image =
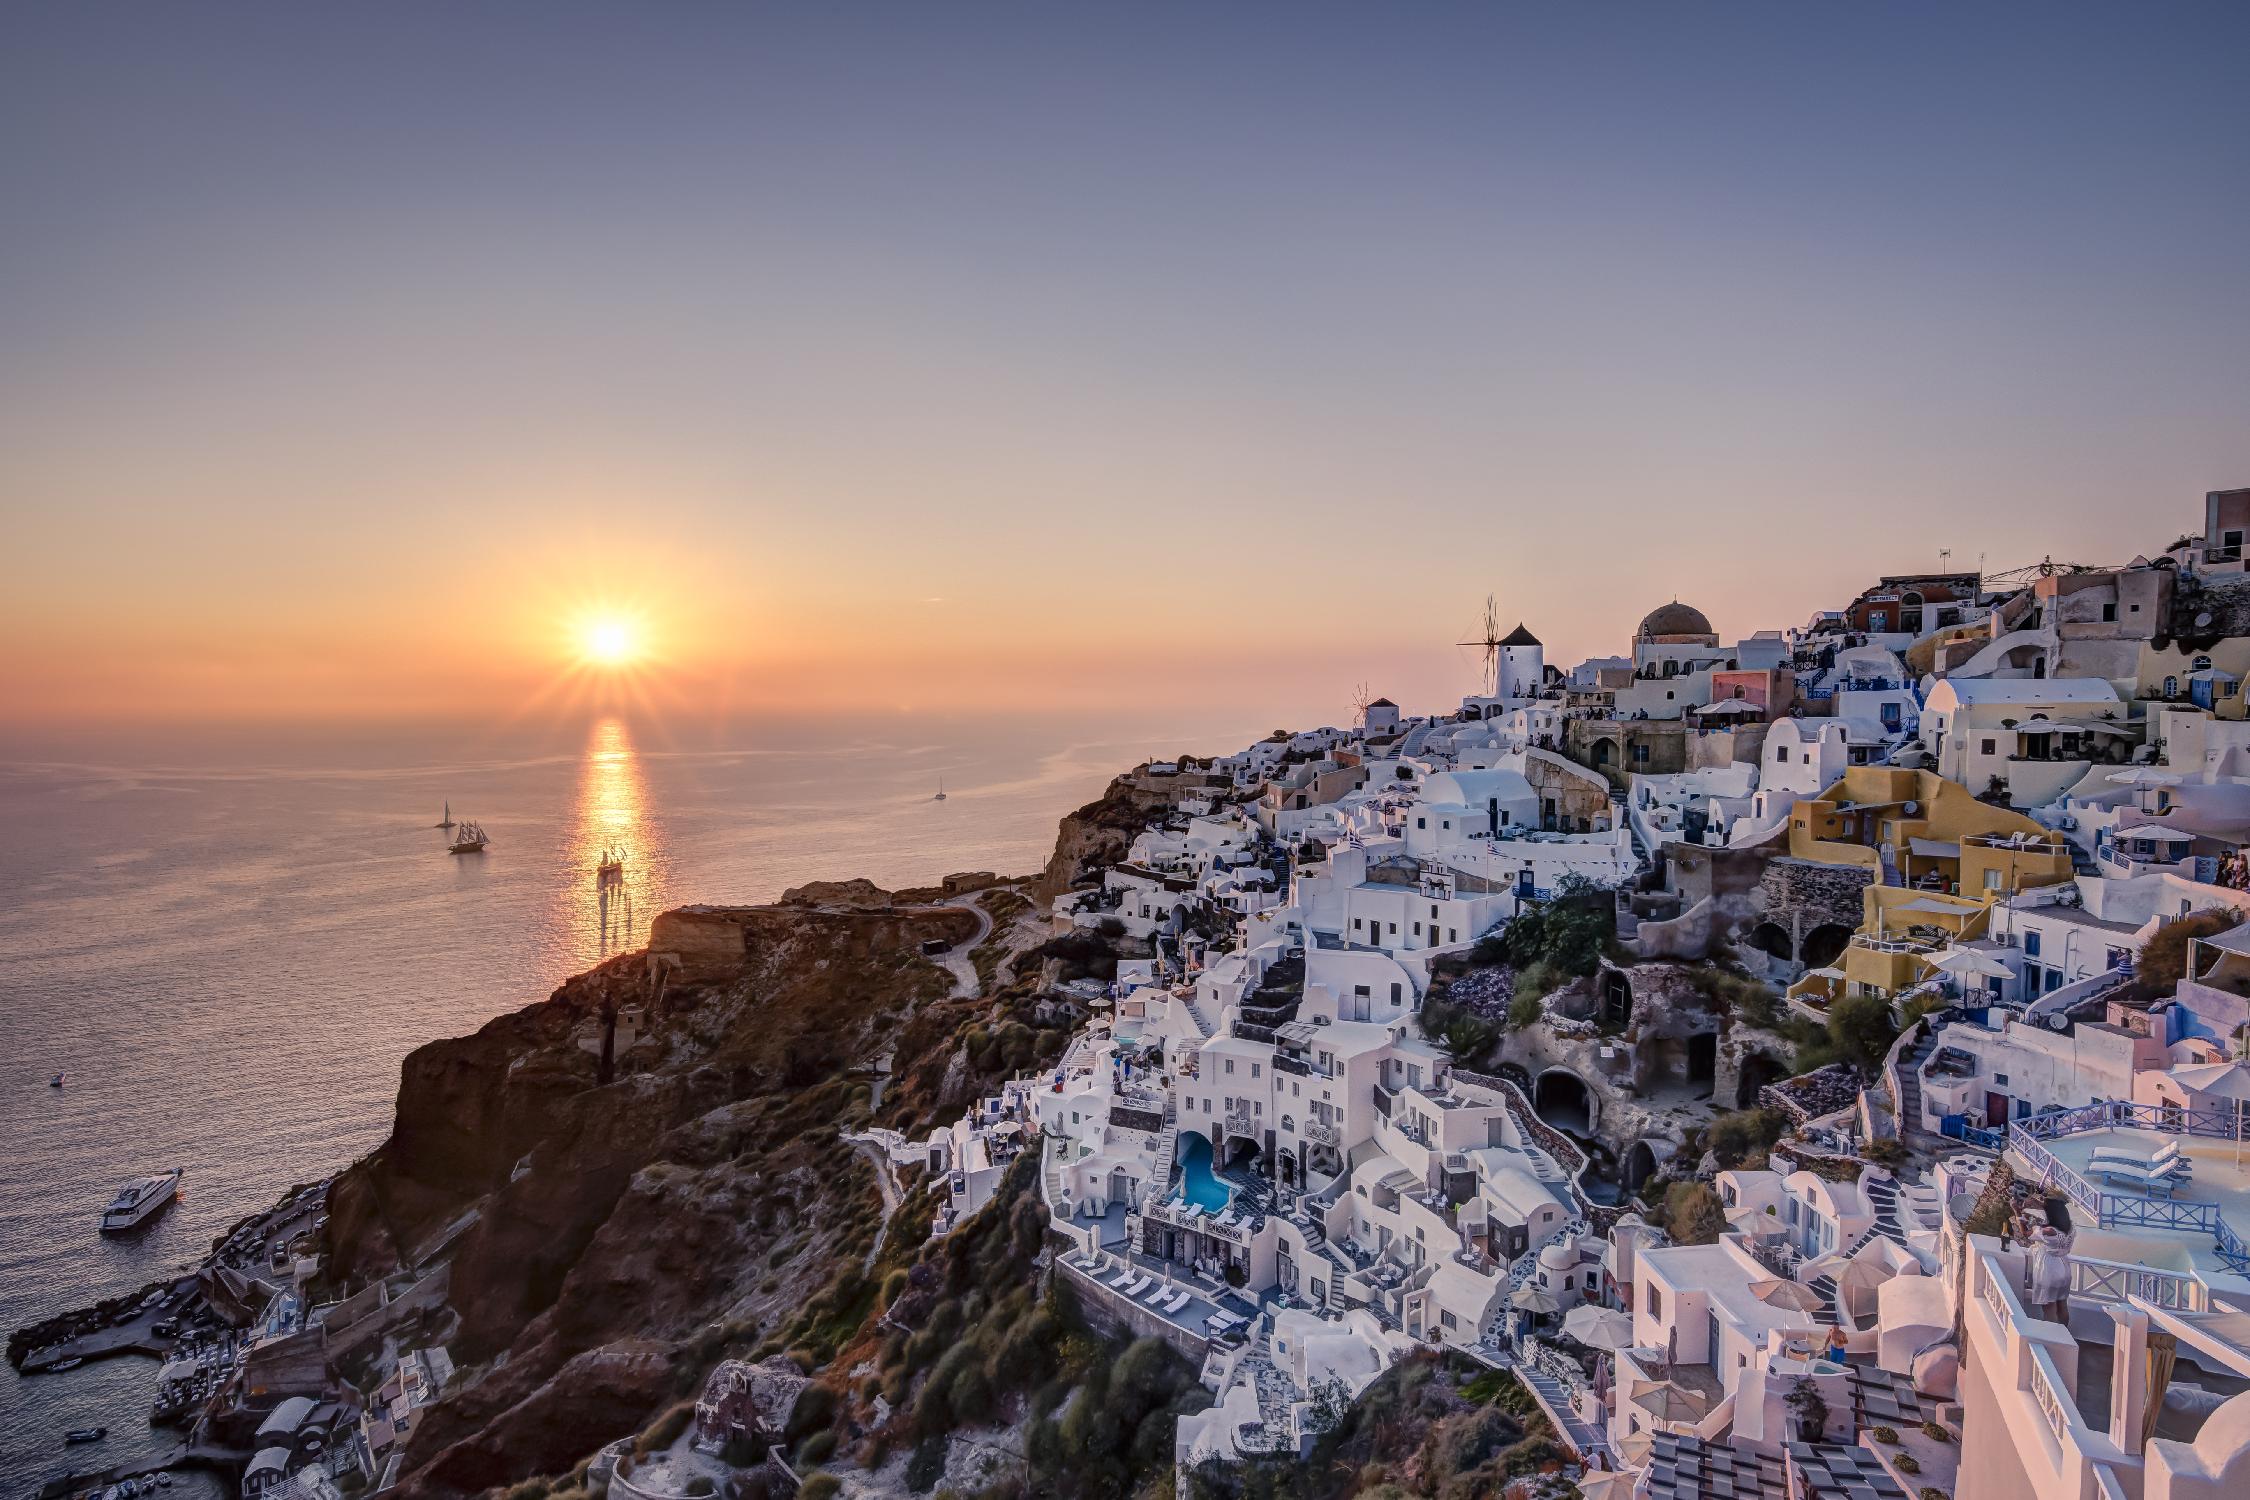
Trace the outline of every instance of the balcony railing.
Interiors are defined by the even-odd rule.
[[[2191,1110],[2112,1101],[2015,1122],[2009,1126],[2008,1146],[2017,1152],[2048,1187],[2061,1189],[2074,1201],[2094,1214],[2100,1227],[2152,1228],[2209,1234],[2221,1259],[2235,1272],[2250,1271],[2250,1249],[2216,1202],[2145,1198],[2102,1191],[2058,1159],[2044,1143],[2061,1136],[2111,1128],[2141,1129],[2159,1133],[2236,1139],[2241,1126],[2230,1110]]]
[[[2208,1311],[2210,1286],[2194,1273],[2167,1271],[2141,1264],[2122,1263],[2089,1257],[2071,1257],[2071,1295],[2097,1301],[2122,1302],[2134,1297],[2155,1307],[2191,1312]]]

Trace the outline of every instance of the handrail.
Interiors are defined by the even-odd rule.
[[[2201,1232],[2212,1235],[2217,1254],[2231,1270],[2250,1273],[2250,1247],[2227,1221],[2220,1205],[2212,1201],[2142,1198],[2101,1191],[2061,1161],[2042,1143],[2060,1136],[2107,1128],[2138,1128],[2164,1133],[2210,1136],[2210,1120],[2227,1113],[2214,1110],[2186,1110],[2108,1101],[2069,1111],[2009,1123],[2007,1145],[2018,1152],[2046,1186],[2061,1188],[2072,1200],[2092,1213],[2099,1227],[2140,1227]],[[2226,1138],[2233,1139],[2236,1126],[2229,1116]]]

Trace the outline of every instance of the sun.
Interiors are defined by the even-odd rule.
[[[640,645],[636,631],[630,622],[614,617],[601,617],[588,621],[581,629],[581,649],[586,659],[593,664],[610,667],[623,666],[635,660],[640,653]]]

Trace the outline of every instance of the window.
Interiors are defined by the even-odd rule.
[[[1390,1003],[1395,1006],[1402,1004],[1402,986],[1395,982],[1390,985]]]
[[[1231,1076],[1235,1071],[1235,1060],[1231,1058],[1224,1059],[1224,1072]]]
[[[2101,607],[2101,620],[2105,623],[2115,622],[2117,618],[2117,607],[2115,602],[2106,602]]]
[[[1260,1076],[1260,1064],[1254,1061],[1250,1064],[1250,1075],[1254,1080]]]
[[[1419,937],[1422,932],[1422,925],[1418,920],[1412,924],[1412,935]]]
[[[1775,748],[1774,760],[1778,763],[1786,763],[1790,759],[1787,745],[1780,745]]]
[[[1426,829],[1426,817],[1421,816],[1417,816],[1416,821],[1416,825],[1417,829]]]
[[[2026,956],[2033,959],[2042,955],[2042,933],[2035,929],[2029,929],[2024,932],[2023,950]]]
[[[1981,740],[1981,754],[1990,755],[1996,753],[1997,746],[1994,738],[1986,737]]]
[[[1362,930],[1363,924],[1363,919],[1354,917],[1352,925],[1355,931]]]
[[[1648,1304],[1648,1310],[1652,1318],[1662,1318],[1662,1297],[1660,1288],[1652,1282],[1649,1287]]]
[[[1441,1325],[1449,1330],[1458,1327],[1454,1313],[1441,1309],[1440,1314]]]
[[[1994,1073],[1993,1080],[1996,1085],[2004,1086],[2008,1084],[2009,1080],[2009,1075],[2002,1073]]]

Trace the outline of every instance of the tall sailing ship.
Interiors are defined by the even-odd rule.
[[[470,820],[462,820],[449,847],[449,853],[456,855],[483,853],[489,844],[488,836],[478,823]]]

